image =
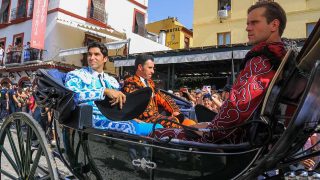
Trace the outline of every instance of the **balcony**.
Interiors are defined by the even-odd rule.
[[[90,8],[88,9],[88,13],[87,17],[101,22],[104,23],[106,22],[106,14],[105,9],[94,8]]]
[[[22,50],[18,50],[15,48],[14,47],[11,51],[7,51],[5,55],[5,66],[11,66],[23,64],[27,64],[36,63],[43,60],[43,51],[38,49],[30,48]]]
[[[19,5],[17,8],[13,8],[11,11],[11,16],[10,20],[13,21],[20,18],[24,18],[27,17],[27,11],[26,6],[25,4],[21,4],[23,5]]]

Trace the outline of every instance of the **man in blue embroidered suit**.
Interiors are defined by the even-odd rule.
[[[110,98],[111,105],[119,105],[121,109],[126,100],[126,96],[120,91],[118,91],[119,87],[119,84],[116,79],[103,72],[104,66],[108,59],[108,51],[105,45],[101,43],[95,42],[88,46],[88,54],[87,59],[89,67],[87,67],[69,72],[66,77],[65,86],[76,93],[75,99],[77,103],[85,103],[93,107],[93,126],[98,129],[106,129],[120,131],[133,134],[144,135],[148,135],[152,130],[153,124],[149,123],[142,122],[138,120],[122,121],[113,121],[106,118],[99,110],[93,101],[103,100],[106,96]],[[162,125],[157,125],[156,128],[162,128]]]

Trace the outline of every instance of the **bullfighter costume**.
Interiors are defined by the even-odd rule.
[[[105,98],[104,93],[105,88],[119,90],[119,84],[115,78],[105,73],[99,73],[95,71],[90,67],[86,67],[81,69],[72,71],[67,74],[65,82],[65,86],[69,89],[75,92],[75,99],[76,103],[84,103],[89,105],[93,107],[93,116],[92,114],[93,122],[93,127],[99,129],[112,130],[124,132],[132,134],[143,135],[148,135],[152,130],[153,123],[146,123],[142,122],[140,123],[134,120],[124,121],[113,121],[108,119],[104,116],[102,114],[97,107],[94,102],[95,101],[103,100]],[[156,128],[161,128],[161,125],[157,125]]]
[[[234,126],[239,125],[250,119],[261,103],[271,81],[275,74],[276,70],[280,63],[286,52],[284,45],[282,42],[267,43],[263,42],[254,46],[246,55],[243,65],[244,67],[238,76],[235,83],[233,84],[229,99],[224,102],[219,112],[212,121],[208,123],[208,128],[215,129],[234,127]],[[151,136],[159,138],[170,137],[185,140],[207,143],[214,143],[223,140],[224,143],[234,143],[243,141],[245,134],[244,129],[240,128],[223,131],[214,131],[209,133],[205,133],[201,136],[184,129],[166,129],[156,130]]]
[[[146,110],[137,118],[143,121],[153,123],[157,121],[158,119],[163,118],[187,125],[195,124],[195,122],[191,120],[187,119],[183,119],[179,121],[179,119],[173,116],[166,116],[159,113],[159,106],[163,108],[163,110],[170,114],[174,112],[178,112],[180,113],[179,107],[177,106],[175,102],[170,96],[166,95],[155,88],[155,86],[154,82],[150,79],[146,81],[146,80],[141,77],[135,75],[126,79],[125,78],[123,90],[126,93],[130,93],[148,86],[152,89],[153,94],[148,105],[146,109]],[[163,121],[159,123],[167,128],[168,127],[179,127],[178,125],[170,122]]]

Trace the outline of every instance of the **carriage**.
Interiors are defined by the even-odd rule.
[[[41,106],[49,107],[53,110],[54,128],[56,139],[56,150],[49,148],[45,133],[37,122],[30,116],[24,113],[15,113],[8,116],[2,124],[0,134],[0,151],[1,161],[6,158],[11,167],[3,167],[1,163],[0,174],[11,179],[60,179],[53,156],[58,157],[78,179],[253,179],[259,176],[267,178],[282,177],[288,172],[288,166],[319,155],[320,151],[313,146],[305,150],[301,150],[308,138],[319,131],[320,111],[320,83],[318,79],[320,75],[320,53],[316,51],[320,46],[320,23],[318,23],[299,54],[295,56],[294,51],[289,50],[279,67],[268,89],[261,107],[257,110],[249,121],[240,126],[248,132],[245,141],[237,144],[191,142],[175,139],[157,139],[114,131],[106,131],[93,128],[91,120],[92,107],[85,105],[77,105],[73,100],[74,93],[63,86],[63,74],[50,70],[41,70],[37,72],[38,80],[37,103]],[[279,109],[284,106],[293,108],[292,116],[285,115]],[[208,112],[196,112],[200,121],[211,114]],[[117,117],[123,119],[134,116],[125,112],[120,113]],[[267,174],[267,171],[278,170],[273,175]],[[99,108],[109,108],[102,103]],[[148,93],[147,89],[139,94]],[[208,131],[208,129],[197,129],[201,131]],[[32,145],[36,140],[37,146]]]

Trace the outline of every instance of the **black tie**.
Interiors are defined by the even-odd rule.
[[[150,87],[149,86],[147,79],[144,79],[146,86],[146,87]]]
[[[102,79],[101,74],[98,74],[98,77],[100,82],[103,87],[105,87],[104,83]]]

